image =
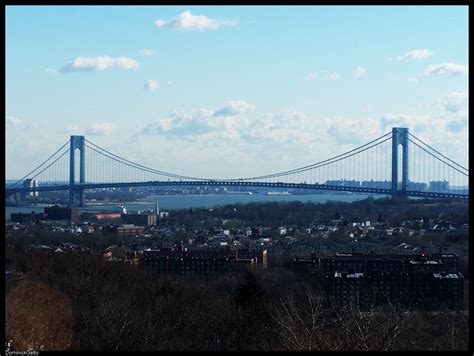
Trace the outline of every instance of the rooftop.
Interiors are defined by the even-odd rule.
[[[339,278],[362,278],[364,274],[362,273],[353,273],[339,272],[335,272],[334,277]]]

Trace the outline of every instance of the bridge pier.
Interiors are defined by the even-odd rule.
[[[79,192],[79,206],[84,206],[85,200],[84,189],[80,188],[76,188],[75,183],[75,152],[78,148],[80,152],[80,166],[79,164],[80,172],[80,182],[81,184],[85,183],[85,142],[84,136],[70,136],[70,171],[69,194],[69,206],[74,207],[76,203],[75,200],[75,195],[76,191]]]
[[[399,196],[406,197],[407,193],[408,179],[408,162],[409,158],[408,151],[408,128],[393,128],[392,131],[392,185],[391,183],[392,198],[401,197]],[[398,168],[398,164],[399,158],[398,153],[398,149],[401,144],[402,148],[402,180],[401,189],[398,189],[398,179],[399,175]]]

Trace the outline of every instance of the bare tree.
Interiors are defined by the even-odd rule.
[[[323,298],[307,288],[305,301],[298,303],[292,293],[281,299],[281,303],[274,308],[273,318],[278,328],[278,333],[281,337],[282,346],[287,349],[291,350],[306,351],[325,350],[329,346],[323,337],[322,329],[326,326]]]

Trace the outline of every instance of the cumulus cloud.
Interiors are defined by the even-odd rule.
[[[467,133],[468,120],[468,116],[467,112],[459,111],[461,112],[456,113],[450,121],[446,124],[446,128],[453,133],[458,134],[458,135],[463,132]]]
[[[235,100],[237,101],[231,101],[225,106],[219,109],[213,113],[214,118],[215,117],[220,116],[229,116],[240,115],[252,110],[256,109],[255,108],[254,106],[250,104],[240,100]]]
[[[358,79],[363,76],[367,72],[366,68],[359,66],[359,68],[358,66],[354,72],[354,78],[357,79]]]
[[[79,72],[85,72],[99,70],[97,71],[102,71],[114,68],[122,70],[130,70],[137,69],[139,66],[138,62],[132,59],[125,57],[112,58],[107,55],[103,56],[91,57],[76,57],[72,63],[67,64],[60,68],[60,73]]]
[[[381,126],[384,132],[388,132],[393,127],[407,127],[410,133],[422,140],[435,149],[454,160],[460,164],[466,166],[468,161],[468,122],[466,113],[453,114],[449,113],[441,113],[437,115],[420,115],[393,113],[387,113],[381,119]],[[425,162],[425,172],[429,167],[429,160]],[[423,164],[423,161],[419,161],[418,164]]]
[[[428,115],[417,115],[405,114],[391,113],[387,113],[381,117],[380,122],[381,127],[382,131],[387,131],[394,127],[409,127],[410,131],[423,132],[427,130],[429,124],[432,118]]]
[[[334,81],[339,79],[340,77],[341,76],[337,73],[327,73],[326,75],[326,79],[329,80]]]
[[[427,70],[426,68],[426,73],[428,76],[439,75],[448,75],[452,76],[459,75],[468,75],[468,66],[459,64],[451,63],[442,63],[440,64],[432,65],[428,65]]]
[[[292,111],[253,116],[247,111],[251,106],[234,101],[217,110],[201,109],[174,113],[148,123],[138,128],[135,135],[150,135],[163,145],[162,160],[168,160],[165,165],[169,171],[177,173],[181,166],[176,163],[186,159],[186,169],[190,170],[189,174],[202,177],[221,177],[223,172],[230,177],[237,177],[273,173],[276,166],[280,170],[291,169],[323,160],[345,152],[391,131],[392,127],[408,127],[410,132],[450,157],[457,158],[461,164],[467,159],[467,150],[463,151],[467,141],[467,113],[460,111],[456,113],[449,112],[436,115],[418,115],[399,113],[388,113],[380,117],[365,116],[356,118],[340,116],[320,117],[309,115],[302,111]],[[150,141],[139,137],[132,142]],[[206,173],[196,174],[205,166]],[[216,162],[215,168],[210,162]],[[148,150],[143,143],[144,151]],[[239,115],[245,111],[246,115]]]
[[[341,116],[335,116],[326,119],[324,125],[326,127],[326,131],[331,140],[340,144],[348,144],[357,145],[365,143],[366,141],[370,141],[369,137],[374,138],[380,136],[381,130],[379,121],[373,118],[367,117],[359,119],[354,119]]]
[[[148,80],[144,87],[146,91],[153,91],[158,89],[159,88],[159,84],[158,80]]]
[[[462,112],[467,110],[467,105],[468,95],[467,91],[465,92],[453,92],[442,98],[438,98],[438,102],[445,112],[455,113]]]
[[[161,118],[147,124],[144,128],[140,129],[140,134],[149,135],[157,135],[166,134],[170,137],[184,137],[190,135],[206,133],[213,129],[217,124],[212,122],[212,117],[213,111],[205,109],[196,109],[189,112],[177,112],[173,113],[168,117]]]
[[[94,123],[90,128],[86,129],[85,133],[86,135],[97,136],[109,135],[112,133],[113,129],[113,123],[104,122],[102,123]]]
[[[23,124],[24,122],[23,120],[17,117],[11,116],[7,116],[6,119],[6,125],[9,126],[15,126]]]
[[[156,51],[153,49],[145,48],[140,50],[139,49],[139,53],[142,55],[147,56],[152,56],[156,54]]]
[[[158,28],[170,28],[174,30],[184,31],[189,30],[200,30],[209,29],[214,30],[224,25],[229,26],[238,24],[238,20],[232,19],[213,19],[208,17],[204,15],[194,15],[189,11],[184,11],[176,17],[172,17],[171,19],[167,20],[159,19],[155,21],[155,26]]]
[[[466,129],[468,124],[468,120],[467,115],[466,116],[464,112],[463,114],[451,120],[446,124],[446,128],[453,133],[459,133]]]
[[[311,82],[312,82],[317,79],[318,75],[318,73],[316,72],[311,72],[304,77],[304,81],[308,83]]]
[[[430,50],[426,48],[424,49],[416,49],[411,51],[397,58],[401,61],[409,59],[421,59],[426,58],[432,55],[433,55],[433,51]]]

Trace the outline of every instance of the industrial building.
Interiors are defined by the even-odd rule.
[[[132,224],[124,224],[121,226],[112,226],[110,229],[111,232],[123,236],[134,236],[139,235],[144,233],[144,227],[142,226],[136,226]]]
[[[42,213],[34,213],[33,211],[30,213],[11,213],[10,220],[14,222],[23,223],[33,222],[37,222],[44,219],[44,214]]]
[[[57,205],[46,207],[44,209],[45,216],[46,214],[46,219],[51,220],[70,220],[74,222],[78,222],[79,220],[79,215],[80,213],[79,208],[77,208],[61,207]]]
[[[124,223],[147,227],[152,226],[156,226],[157,224],[157,214],[131,214],[127,213],[129,214],[122,214],[122,219]]]

